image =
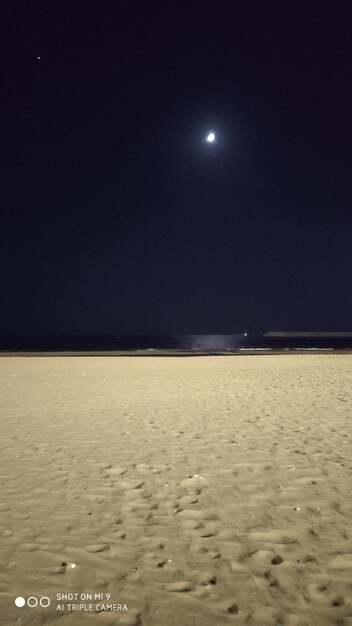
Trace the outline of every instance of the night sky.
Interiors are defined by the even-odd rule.
[[[126,0],[33,1],[9,3],[2,11],[1,111],[0,333],[101,334],[213,334],[260,333],[269,330],[352,330],[351,268],[352,264],[352,2],[213,0],[166,2]],[[209,132],[216,133],[213,144],[205,140]]]

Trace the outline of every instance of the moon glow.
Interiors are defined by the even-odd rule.
[[[212,132],[208,134],[206,138],[207,142],[210,142],[211,143],[215,141],[215,134]]]

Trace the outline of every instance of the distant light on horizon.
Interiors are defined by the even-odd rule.
[[[212,132],[208,134],[206,140],[211,143],[215,141],[215,134]]]

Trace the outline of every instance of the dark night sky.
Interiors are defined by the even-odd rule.
[[[351,330],[352,204],[352,6],[350,2],[218,0],[166,2],[126,0],[105,0],[11,2],[2,10],[1,115],[1,165],[2,181],[0,228],[1,284],[0,333],[215,334],[258,333],[271,329],[304,330]],[[212,129],[218,140],[212,145],[203,140]]]

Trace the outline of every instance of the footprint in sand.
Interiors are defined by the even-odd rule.
[[[217,559],[221,557],[221,555],[219,551],[214,550],[209,550],[207,554],[208,558],[211,559]]]
[[[122,492],[135,490],[140,489],[145,483],[144,481],[140,480],[132,480],[134,479],[129,480],[125,479],[126,480],[120,480],[116,482],[116,487]]]
[[[184,520],[182,523],[183,528],[186,530],[196,530],[200,528],[201,528],[202,524],[200,521],[196,520]]]
[[[200,531],[200,537],[204,537],[204,538],[213,536],[218,535],[221,525],[217,522],[207,522],[204,526]]]
[[[190,544],[189,548],[190,552],[199,555],[204,555],[208,559],[215,559],[220,558],[221,555],[219,551],[216,546],[207,543],[207,545],[201,540],[196,540]]]
[[[93,553],[97,553],[105,551],[109,549],[109,545],[107,544],[91,544],[93,545],[89,545],[85,546],[85,550],[88,552]]]
[[[121,476],[127,473],[127,468],[111,466],[108,468],[106,468],[104,474],[105,478],[116,478],[117,476]]]
[[[125,531],[115,529],[114,531],[113,529],[114,534],[114,538],[115,537],[118,539],[125,539],[126,537],[126,532],[123,532]]]
[[[178,498],[180,507],[181,506],[187,506],[198,503],[198,498],[195,496],[185,495],[187,496],[181,496]]]
[[[156,502],[146,501],[142,499],[136,499],[130,501],[123,506],[123,512],[126,514],[130,513],[147,511],[151,511],[155,510],[159,508],[159,504]]]
[[[143,487],[136,489],[132,489],[123,493],[124,502],[128,502],[129,500],[133,500],[137,498],[140,499],[147,499],[151,498],[153,494],[145,488]]]
[[[227,613],[231,615],[237,615],[239,612],[239,608],[237,604],[232,597],[229,599],[223,599],[218,602],[216,606],[218,610],[219,610],[224,613]]]
[[[175,509],[176,517],[181,522],[184,529],[201,537],[211,537],[217,534],[221,530],[221,525],[217,520],[217,515],[207,509],[179,509]]]
[[[196,474],[192,477],[190,477],[181,481],[180,485],[184,488],[191,491],[201,489],[208,485],[208,481],[206,480],[204,476]]]
[[[18,546],[18,550],[21,551],[26,551],[30,552],[35,551],[39,549],[39,545],[34,543],[23,543]]]
[[[219,531],[218,535],[218,539],[221,539],[222,541],[229,542],[236,542],[240,541],[238,536],[234,531],[229,528],[223,528]]]
[[[175,592],[186,592],[191,590],[192,588],[192,584],[190,581],[184,580],[185,581],[180,581],[171,583],[167,583],[164,588],[168,591]]]
[[[268,571],[264,572],[264,577],[267,581],[270,587],[278,587],[279,585],[279,584],[278,580],[274,577],[270,571],[269,569]]]
[[[216,575],[212,572],[208,572],[204,571],[206,572],[201,572],[197,577],[197,584],[201,585],[202,586],[212,586],[216,585],[217,581]]]
[[[141,464],[136,464],[136,469],[140,474],[145,475],[156,474],[160,474],[161,470],[157,468],[153,465]]]
[[[137,514],[145,512],[149,512],[155,510],[159,508],[159,503],[154,499],[152,497],[153,494],[147,490],[141,485],[137,481],[136,485],[139,485],[134,488],[124,492],[123,495],[124,500],[122,508],[124,514],[135,513]]]
[[[191,509],[181,509],[177,514],[178,517],[181,518],[197,520],[217,520],[217,515],[212,512],[205,509],[201,510]]]
[[[265,566],[270,563],[273,565],[280,565],[284,560],[280,555],[276,553],[271,550],[265,550],[263,549],[259,550],[255,549],[253,550],[247,551],[243,553],[239,560],[243,563],[249,559],[253,559],[255,564],[261,566]]]
[[[163,550],[165,547],[165,541],[163,538],[157,537],[143,537],[138,543],[139,546],[144,547],[144,546],[148,548],[148,550]]]

